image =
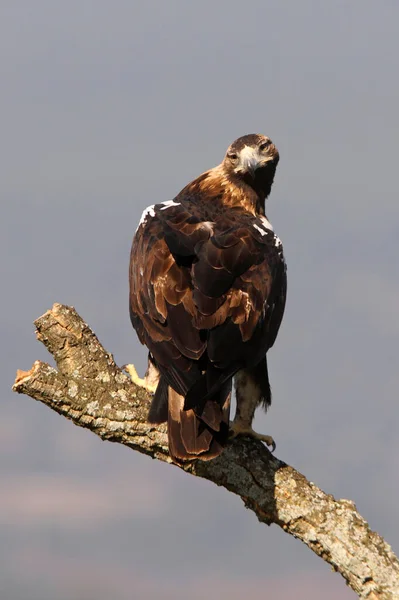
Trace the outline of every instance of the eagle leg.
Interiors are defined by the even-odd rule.
[[[274,452],[276,448],[276,444],[272,436],[255,432],[250,425],[241,420],[235,420],[231,422],[230,421],[229,436],[230,441],[238,436],[248,436],[254,439],[264,442],[266,445],[271,447],[271,451]]]
[[[236,413],[234,421],[230,423],[229,439],[233,439],[236,437],[245,435],[261,441],[275,450],[276,444],[271,436],[257,433],[252,428],[252,424],[256,408],[262,404],[266,407],[271,404],[271,395],[267,369],[266,357],[255,367],[239,370],[235,376],[235,386],[237,402]]]
[[[160,376],[159,371],[150,359],[148,362],[148,367],[146,372],[144,378],[140,378],[134,365],[132,364],[123,365],[122,369],[128,373],[133,383],[137,385],[146,389],[150,393],[154,394],[157,388]]]

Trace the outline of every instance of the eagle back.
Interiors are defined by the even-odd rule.
[[[260,359],[274,342],[279,328],[284,310],[286,287],[285,264],[282,244],[265,217],[252,214],[239,206],[227,207],[222,203],[222,195],[215,195],[212,202],[201,202],[199,198],[180,194],[175,200],[152,206],[145,210],[133,241],[130,268],[130,309],[132,321],[142,343],[146,344],[160,365],[168,366],[173,361],[185,372],[192,370],[192,363],[209,360],[218,365],[233,361],[243,366]]]

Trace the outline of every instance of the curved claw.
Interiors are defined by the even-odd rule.
[[[123,371],[127,372],[130,377],[132,382],[138,386],[143,387],[147,391],[151,393],[155,393],[158,381],[157,379],[155,382],[153,377],[149,377],[147,372],[145,378],[140,378],[134,365],[132,364],[127,364],[120,367]]]
[[[236,421],[230,423],[229,439],[233,439],[238,436],[247,436],[252,438],[263,442],[269,447],[271,447],[271,452],[274,452],[276,448],[276,444],[272,436],[258,433],[253,430],[251,426]]]

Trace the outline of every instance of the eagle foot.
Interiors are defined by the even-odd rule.
[[[254,439],[264,442],[267,446],[271,447],[271,451],[274,452],[276,448],[276,444],[272,436],[267,435],[258,433],[254,431],[250,425],[239,421],[230,422],[229,433],[229,439],[232,440],[239,436],[248,436]]]
[[[154,382],[153,377],[149,377],[147,372],[144,378],[140,378],[134,365],[132,364],[127,364],[122,367],[122,370],[126,371],[129,375],[132,382],[138,386],[143,388],[150,393],[154,394],[157,388],[158,381]]]

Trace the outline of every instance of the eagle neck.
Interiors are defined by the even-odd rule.
[[[255,215],[261,214],[265,215],[265,196],[261,190],[257,190],[247,183],[238,177],[234,176],[229,176],[227,179],[229,183],[225,186],[224,203],[231,207],[242,207],[247,211]]]
[[[265,215],[265,200],[267,196],[262,188],[257,189],[236,175],[225,171],[222,164],[201,175],[182,190],[175,199],[178,201],[184,198],[190,198],[201,197],[201,200],[210,203],[221,202],[225,208],[240,208],[254,215]]]

